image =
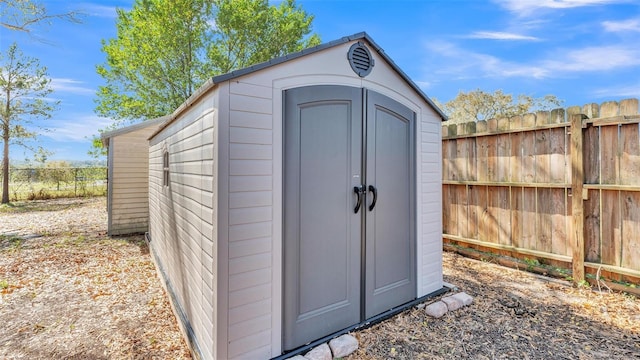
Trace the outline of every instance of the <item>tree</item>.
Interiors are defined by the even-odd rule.
[[[102,50],[106,55],[106,63],[97,67],[97,72],[107,81],[104,86],[99,87],[96,111],[100,116],[109,117],[121,122],[129,120],[150,119],[171,113],[210,77],[244,67],[320,43],[317,34],[304,39],[311,31],[312,16],[307,14],[291,0],[285,0],[278,6],[269,5],[268,0],[136,0],[131,11],[118,10],[117,37],[103,42]]]
[[[103,42],[102,50],[106,55],[106,63],[97,67],[97,73],[106,80],[106,85],[99,87],[96,111],[100,116],[109,117],[119,121],[154,118],[168,114],[176,108],[206,79],[205,75],[209,69],[206,63],[205,43],[210,35],[209,22],[212,18],[212,7],[208,0],[135,0],[131,11],[117,9],[117,37]]]
[[[270,6],[266,0],[215,0],[216,10],[214,38],[208,49],[208,56],[214,69],[217,74],[227,73],[235,69],[242,68],[320,44],[320,39],[317,33],[305,38],[311,31],[311,24],[314,17],[308,14],[292,0],[282,1],[279,6]]]
[[[4,54],[0,54],[0,100],[2,104],[0,108],[0,123],[3,143],[2,182],[3,186],[1,203],[9,203],[9,142],[28,147],[23,141],[36,138],[37,133],[27,128],[36,119],[40,118],[49,119],[60,103],[46,98],[52,93],[51,80],[48,76],[46,67],[41,67],[37,59],[25,57],[14,42]]]
[[[490,93],[477,89],[469,92],[459,92],[455,98],[443,104],[439,103],[439,107],[449,116],[449,123],[457,123],[515,116],[541,110],[550,110],[561,106],[562,102],[553,95],[548,95],[541,98],[535,98],[525,95],[519,95],[516,97],[510,94],[505,94],[500,90]]]
[[[12,30],[24,32],[30,32],[33,25],[44,22],[49,22],[56,19],[62,19],[74,22],[80,22],[79,17],[79,13],[75,12],[71,12],[55,14],[48,13],[46,7],[40,2],[32,0],[0,0],[0,26]]]

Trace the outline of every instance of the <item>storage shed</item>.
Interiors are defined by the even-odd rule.
[[[205,359],[269,359],[375,318],[442,289],[441,123],[445,116],[366,33],[361,33],[211,79],[185,102],[150,139],[150,246],[183,328],[195,353]]]
[[[164,121],[168,120],[170,116],[165,116],[107,132],[102,133],[101,138],[103,145],[108,150],[107,163],[108,168],[107,197],[108,223],[108,235],[112,236],[147,232],[149,215],[148,206],[148,164],[149,146],[148,137],[156,131]]]

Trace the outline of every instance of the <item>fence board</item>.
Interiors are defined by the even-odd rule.
[[[478,186],[469,185],[467,188],[468,200],[468,222],[467,227],[468,231],[466,237],[470,239],[478,239],[478,225],[479,217],[481,214],[482,209],[478,203]]]
[[[523,188],[523,215],[522,228],[523,234],[522,243],[523,247],[530,249],[536,249],[537,229],[536,189],[535,188]]]
[[[457,229],[455,228],[456,218],[456,214],[453,210],[454,208],[453,204],[454,200],[454,194],[452,190],[452,186],[446,184],[442,186],[443,198],[443,220],[442,218],[443,226],[443,232],[447,234],[457,234]]]
[[[497,136],[496,141],[496,154],[497,158],[496,171],[496,176],[495,180],[499,182],[505,182],[509,181],[510,175],[510,159],[511,153],[510,134],[503,134]]]
[[[537,189],[537,220],[536,225],[537,229],[536,250],[547,252],[552,252],[552,227],[551,220],[552,206],[551,189],[539,188]]]
[[[584,131],[584,143],[588,146],[583,146],[584,166],[583,168],[584,172],[584,180],[586,184],[600,184],[600,135],[600,127],[590,126]]]
[[[640,270],[640,193],[634,192],[621,192],[622,197],[622,233],[621,238],[622,242],[621,247],[621,266],[625,268],[636,270]]]
[[[486,170],[487,180],[496,182],[498,178],[497,173],[497,168],[498,164],[497,157],[498,156],[497,151],[497,136],[490,136],[492,137],[487,137],[486,142],[487,169]]]
[[[522,164],[523,164],[522,171],[522,178],[523,182],[527,183],[531,183],[535,181],[536,175],[536,150],[535,131],[527,131],[523,133],[522,144],[522,157],[523,155]]]
[[[498,206],[497,210],[499,229],[499,243],[505,245],[511,245],[511,214],[510,207],[511,209],[510,196],[510,188],[506,187],[501,187],[496,190],[498,197]]]
[[[626,185],[632,185],[637,183],[640,176],[640,141],[638,124],[629,124],[620,126],[620,138],[621,150],[619,170],[620,174],[619,178],[620,180],[619,184]]]
[[[466,185],[460,185],[456,186],[453,186],[453,190],[456,192],[456,196],[457,228],[458,226],[457,232],[459,236],[466,237],[468,236],[468,206],[467,189]]]
[[[565,128],[557,128],[553,129],[549,129],[550,155],[550,176],[549,181],[553,183],[566,183],[566,175],[567,169],[566,162],[566,133]]]
[[[512,187],[511,190],[511,235],[511,242],[514,247],[524,247],[522,243],[523,233],[523,220],[524,212],[523,189],[522,187]]]
[[[468,142],[466,138],[456,139],[456,158],[455,165],[458,172],[458,176],[455,180],[469,180],[468,173],[468,160],[469,162],[468,153],[469,153],[468,148]]]
[[[476,196],[477,194],[478,217],[479,215],[478,224],[478,240],[490,242],[490,238],[489,227],[490,227],[488,207],[488,186],[478,186],[474,188],[477,190]]]
[[[510,167],[510,182],[523,182],[522,173],[522,143],[523,133],[519,132],[511,134],[511,138]]]
[[[452,159],[452,157],[448,150],[449,148],[449,142],[454,141],[456,140],[453,140],[443,139],[441,144],[442,150],[442,160],[443,158],[442,165],[443,179],[449,179],[449,169],[451,165]],[[447,197],[443,197],[444,200]]]
[[[478,161],[477,156],[477,149],[476,138],[470,138],[467,138],[468,144],[468,159],[469,159],[467,164],[468,168],[467,173],[468,179],[466,180],[476,181],[478,174],[477,165]]]
[[[549,130],[545,129],[546,130],[539,130],[535,132],[535,149],[536,167],[536,171],[535,182],[542,183],[548,183],[550,179],[550,157],[551,147],[549,139]]]
[[[566,191],[565,189],[548,189],[551,193],[551,235],[552,253],[562,255],[567,255],[567,244],[566,215],[567,202]]]
[[[619,191],[601,190],[601,202],[602,256],[602,263],[616,266],[620,266],[621,261],[620,257],[621,247],[621,225],[619,205]]]
[[[585,248],[585,259],[590,262],[601,262],[600,219],[600,190],[588,190],[588,200],[584,201],[584,214],[585,222],[584,220],[585,230],[584,234]]]
[[[459,180],[459,169],[457,168],[458,164],[457,159],[457,140],[451,140],[447,142],[447,153],[450,157],[449,165],[448,167],[447,178],[453,180]]]
[[[617,180],[617,170],[619,169],[618,162],[619,161],[618,154],[618,126],[602,126],[600,129],[600,137],[601,135],[600,147],[601,169],[600,167],[601,184],[616,184]]]
[[[485,136],[476,138],[476,145],[478,149],[476,154],[477,158],[477,168],[476,166],[477,174],[477,181],[489,181],[488,172],[488,143],[489,137]]]
[[[500,225],[499,221],[500,213],[500,209],[499,188],[490,186],[487,190],[487,207],[486,216],[485,220],[487,225],[486,227],[487,233],[486,232],[488,242],[499,244],[500,242],[499,236],[500,232]]]

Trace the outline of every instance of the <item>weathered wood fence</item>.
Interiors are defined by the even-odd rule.
[[[573,269],[574,282],[582,280],[585,272],[593,274],[599,272],[614,280],[638,282],[640,275],[640,118],[637,98],[619,102],[609,102],[525,115],[506,119],[495,119],[443,127],[443,237],[445,243],[531,259]]]

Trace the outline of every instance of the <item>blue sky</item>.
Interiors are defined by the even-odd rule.
[[[365,30],[403,70],[431,97],[444,102],[453,98],[458,92],[479,89],[490,91],[501,89],[506,93],[530,95],[536,97],[552,94],[563,100],[566,106],[636,97],[640,97],[640,2],[635,0],[374,0],[297,0],[298,4],[315,16],[313,29],[325,42]],[[110,0],[90,2],[72,2],[64,0],[43,1],[52,13],[79,9],[87,14],[82,25],[58,21],[47,27],[38,27],[29,35],[0,28],[0,51],[4,51],[15,40],[26,55],[40,59],[41,64],[47,66],[55,89],[54,98],[61,100],[60,110],[43,125],[54,131],[40,135],[40,144],[55,153],[52,159],[89,160],[90,137],[111,122],[93,113],[95,92],[103,80],[95,73],[95,66],[104,62],[104,54],[100,51],[101,40],[115,36],[115,7],[129,9],[134,0]],[[32,155],[12,146],[12,160],[22,160]]]

